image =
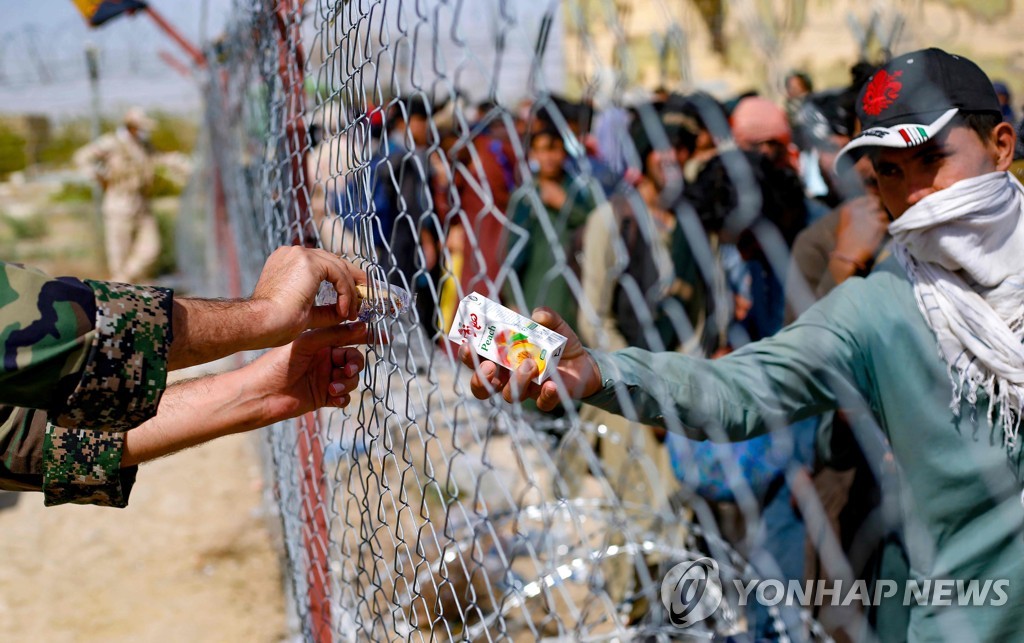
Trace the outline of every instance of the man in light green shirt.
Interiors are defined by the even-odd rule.
[[[1016,133],[998,117],[998,104],[987,76],[972,62],[933,48],[900,56],[875,73],[862,92],[857,109],[864,131],[842,151],[840,159],[868,153],[878,174],[880,198],[893,219],[894,254],[866,278],[849,279],[778,334],[714,361],[632,349],[608,353],[585,350],[570,327],[548,310],[537,310],[533,318],[570,338],[555,377],[538,386],[530,381],[537,367],[528,361],[514,374],[479,360],[463,347],[462,361],[477,366],[470,387],[480,399],[500,391],[507,401],[530,396],[546,411],[570,397],[699,439],[744,440],[776,427],[839,408],[868,410],[881,431],[854,427],[870,462],[872,441],[889,440],[900,476],[906,540],[913,582],[934,584],[932,597],[913,601],[908,632],[894,632],[878,622],[880,636],[915,641],[1024,641],[1024,517],[1021,451],[1017,437],[1024,397],[1024,189],[1006,172],[1012,161]],[[961,602],[972,581],[988,590],[985,599]]]

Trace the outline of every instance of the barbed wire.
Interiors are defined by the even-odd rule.
[[[447,336],[458,300],[475,290],[524,312],[542,302],[574,316],[588,345],[613,349],[622,329],[585,276],[587,257],[607,258],[602,283],[635,318],[634,344],[701,355],[736,329],[728,249],[743,235],[759,248],[765,270],[785,275],[793,232],[783,219],[768,220],[756,162],[736,149],[724,110],[707,95],[694,94],[689,25],[662,0],[632,3],[634,16],[648,10],[659,17],[648,38],[667,89],[690,94],[679,116],[694,122],[718,149],[720,214],[709,218],[683,190],[694,180],[673,152],[678,139],[648,89],[635,86],[639,47],[621,1],[554,0],[542,3],[454,0],[238,1],[231,26],[211,51],[206,103],[211,165],[222,180],[224,214],[240,268],[239,289],[251,289],[266,256],[280,244],[318,245],[359,264],[383,287],[396,286],[417,294],[410,315],[375,321],[360,391],[349,408],[320,412],[270,430],[268,442],[294,605],[306,640],[542,639],[589,640],[673,639],[679,635],[660,599],[662,579],[675,563],[711,556],[729,580],[784,577],[779,560],[759,534],[767,497],[738,456],[689,442],[664,388],[653,387],[669,442],[642,422],[627,398],[620,419],[565,400],[555,418],[528,405],[476,400]],[[781,640],[827,640],[829,635],[810,613],[782,606],[756,613],[727,595],[717,615],[684,632],[696,640],[754,632]],[[797,483],[804,473],[797,429],[775,422],[771,450],[782,463],[771,484],[787,484],[808,525],[828,520],[814,491]],[[805,3],[790,3],[773,24],[759,22],[764,2],[736,5],[761,54],[773,59],[799,26]],[[630,210],[647,248],[641,254],[613,238],[605,248],[585,245],[607,215],[616,224]],[[554,197],[542,171],[544,139],[565,150],[564,179]],[[836,577],[854,574],[834,537],[815,544]],[[665,239],[684,244],[692,264],[686,281],[659,262],[672,247]],[[642,174],[656,152],[662,179],[652,197],[622,178]],[[617,112],[626,119],[611,124],[604,157],[594,153],[595,120]],[[716,467],[729,501],[696,488],[709,467]],[[629,269],[642,255],[653,255],[654,276],[644,284]],[[690,287],[703,293],[701,313],[695,315],[681,296],[664,296]],[[859,426],[865,443],[884,443],[877,425]],[[723,503],[734,508],[736,521],[722,516]],[[731,522],[746,525],[746,535],[735,534]]]

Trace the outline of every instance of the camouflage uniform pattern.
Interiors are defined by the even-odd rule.
[[[0,466],[0,488],[13,491],[38,491],[42,489],[43,455],[43,442],[47,423],[45,411],[9,406],[0,406]]]
[[[0,266],[0,354],[3,358],[0,368],[0,403],[37,408],[55,409],[68,399],[78,384],[79,374],[95,338],[96,301],[91,289],[80,281],[66,278],[55,280],[38,271],[10,264]]]
[[[153,417],[166,383],[166,359],[170,340],[171,290],[66,278],[54,279],[36,270],[0,262],[0,405],[0,436],[0,488],[19,490],[44,490],[46,505],[68,502],[124,506],[135,478],[135,468],[120,469],[124,432]]]
[[[59,426],[101,428],[108,430],[127,430],[152,417],[166,384],[166,359],[170,338],[170,290],[149,288],[87,280],[96,297],[96,333],[78,386],[68,400],[67,409],[55,418]]]
[[[120,468],[125,434],[91,430],[64,429],[49,423],[46,428],[43,450],[44,473],[42,489],[46,506],[67,503],[125,507],[137,472],[137,467]]]

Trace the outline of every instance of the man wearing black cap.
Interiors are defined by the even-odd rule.
[[[478,366],[471,385],[478,398],[502,388],[505,397],[530,396],[545,410],[558,405],[560,391],[594,405],[701,438],[741,440],[838,407],[866,410],[854,430],[870,464],[880,465],[879,447],[887,441],[895,457],[912,583],[894,588],[912,611],[906,637],[913,641],[1020,641],[1024,632],[1024,507],[1021,500],[1024,461],[1018,436],[1024,397],[1024,190],[1007,171],[1012,161],[1016,133],[1002,120],[991,82],[974,63],[934,48],[897,57],[877,72],[861,92],[856,108],[864,130],[841,151],[839,164],[867,152],[876,168],[882,202],[892,217],[893,257],[879,264],[869,277],[849,279],[778,334],[711,362],[671,353],[652,353],[633,348],[611,353],[585,350],[569,327],[547,310],[535,311],[534,319],[569,337],[557,375],[540,386],[530,383],[535,366],[528,361],[512,376],[488,361]],[[904,635],[881,621],[876,628],[887,639]],[[470,365],[475,359],[464,348],[463,360]]]

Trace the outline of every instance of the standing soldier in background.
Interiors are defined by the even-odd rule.
[[[74,158],[76,165],[88,166],[103,190],[102,211],[105,235],[105,245],[110,281],[133,283],[144,278],[161,251],[158,225],[149,207],[149,196],[154,180],[154,164],[147,145],[148,134],[156,124],[139,108],[135,107],[126,112],[122,125],[116,132],[106,134],[78,151]]]

